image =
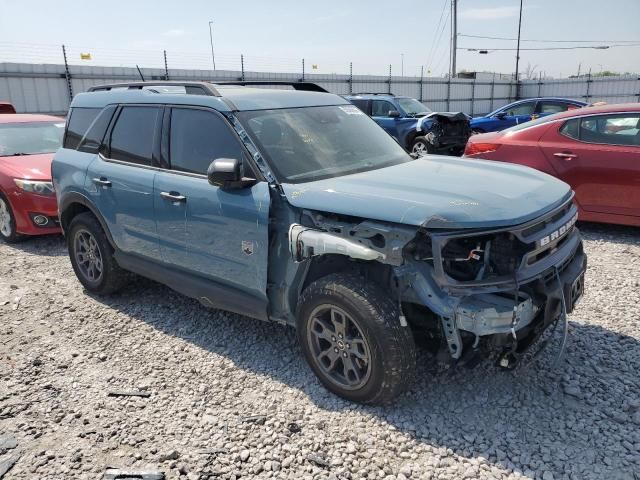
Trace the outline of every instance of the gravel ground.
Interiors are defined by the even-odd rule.
[[[559,366],[552,363],[558,340],[536,360],[506,374],[485,363],[472,370],[435,368],[424,351],[419,354],[416,384],[391,407],[373,408],[350,404],[326,392],[305,365],[291,329],[206,309],[158,284],[140,279],[123,292],[106,300],[85,294],[73,273],[61,237],[31,239],[15,246],[0,245],[0,478],[3,460],[19,458],[5,479],[100,479],[106,467],[161,470],[171,479],[244,478],[351,479],[509,478],[640,479],[640,229],[606,226],[583,225],[589,262],[587,294],[571,318],[567,353]],[[109,397],[108,392],[135,389],[150,393],[150,397]]]

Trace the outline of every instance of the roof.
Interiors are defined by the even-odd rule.
[[[557,101],[584,105],[588,105],[588,103],[580,100],[564,98],[560,97],[534,97],[532,98],[524,98],[511,103],[513,104],[528,101],[541,101],[545,100],[550,101]]]
[[[159,92],[146,89],[124,89],[102,90],[79,94],[73,100],[71,107],[92,107],[101,108],[109,104],[122,103],[167,104],[204,106],[213,108],[219,111],[243,111],[330,105],[338,105],[349,104],[346,100],[337,95],[313,91],[299,90],[288,90],[269,88],[254,88],[246,86],[217,84],[212,84],[219,96]]]
[[[38,114],[9,114],[5,115],[0,115],[0,124],[15,123],[40,122],[63,122],[66,120],[63,118],[54,116]]]
[[[563,118],[574,117],[584,115],[624,112],[640,112],[640,103],[626,103],[624,104],[609,104],[598,106],[587,106],[579,109],[569,110],[563,112],[557,113],[550,117],[546,117],[554,120]]]

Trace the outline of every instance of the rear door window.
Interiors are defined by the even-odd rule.
[[[158,122],[160,109],[156,107],[136,106],[127,106],[122,108],[111,133],[110,150],[110,158],[117,160],[144,165],[152,165],[152,155],[156,132],[158,131]]]
[[[538,104],[538,113],[545,114],[550,114],[562,112],[567,111],[569,108],[570,104],[562,102],[552,101],[540,101]]]
[[[374,116],[382,116],[387,117],[390,111],[397,109],[389,102],[384,100],[372,100],[371,105],[372,112],[371,115]]]
[[[169,148],[171,168],[174,170],[205,175],[212,161],[219,158],[229,158],[242,159],[242,148],[239,141],[225,120],[218,114],[206,110],[191,108],[173,108],[171,115]]]
[[[350,100],[350,102],[357,107],[362,111],[367,114],[369,114],[368,109],[368,101],[363,99],[354,99]]]
[[[580,140],[590,143],[606,144],[613,145],[623,145],[640,146],[640,113],[630,112],[625,114],[605,115],[601,115],[582,118],[580,125]]]
[[[102,109],[100,108],[86,108],[76,107],[71,109],[63,145],[64,148],[73,149],[75,150],[78,146],[81,140],[91,125]]]

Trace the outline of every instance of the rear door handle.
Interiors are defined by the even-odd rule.
[[[97,185],[107,188],[112,186],[112,182],[103,177],[99,177],[101,178],[93,178],[92,181]]]
[[[186,197],[177,192],[161,192],[160,195],[162,198],[172,202],[186,202]]]
[[[557,158],[561,158],[565,160],[570,160],[578,157],[576,156],[578,155],[566,152],[557,152],[552,154]]]

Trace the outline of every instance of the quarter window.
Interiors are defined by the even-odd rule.
[[[571,119],[564,123],[560,129],[559,133],[567,137],[578,140],[579,138],[580,119]]]
[[[159,111],[157,107],[143,107],[133,106],[123,108],[118,118],[111,134],[110,151],[111,158],[118,160],[145,165],[152,165],[152,153]]]
[[[389,111],[397,109],[389,102],[382,100],[374,100],[371,102],[372,106],[372,111],[371,116],[381,116],[388,117]]]
[[[101,111],[101,108],[82,108],[76,107],[71,110],[64,142],[63,147],[69,149],[76,149],[80,142],[92,123]]]
[[[368,115],[367,108],[367,100],[357,100],[353,99],[349,101],[365,113],[367,113]]]
[[[218,158],[242,158],[242,147],[230,128],[220,116],[206,110],[176,108],[172,109],[170,132],[170,160],[172,169],[191,173],[206,174],[208,168],[212,161]]]

